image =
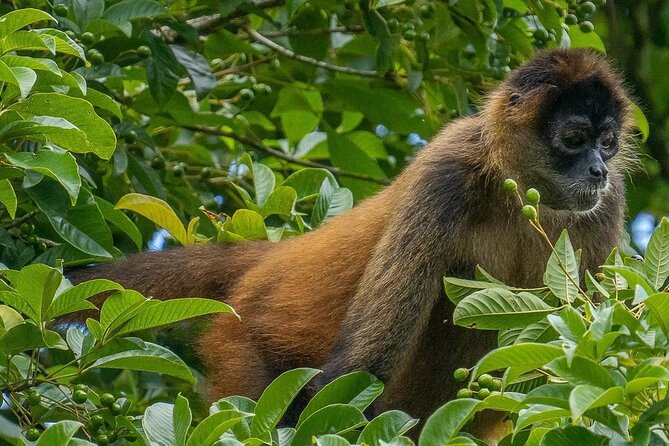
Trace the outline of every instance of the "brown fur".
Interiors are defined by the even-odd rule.
[[[457,391],[451,375],[455,368],[472,365],[495,345],[496,334],[455,327],[450,322],[452,308],[441,291],[443,275],[470,276],[477,264],[507,283],[518,286],[540,286],[549,251],[540,238],[519,215],[517,202],[509,198],[499,187],[506,177],[516,177],[523,188],[523,169],[543,167],[528,165],[537,136],[533,133],[540,109],[554,91],[581,79],[598,78],[613,92],[622,109],[624,140],[630,128],[628,102],[619,79],[602,58],[578,49],[544,54],[554,67],[556,84],[522,92],[520,104],[510,105],[511,94],[518,91],[509,81],[502,84],[489,97],[480,115],[450,123],[394,182],[382,192],[309,234],[277,243],[246,243],[231,247],[201,246],[130,257],[127,261],[74,274],[77,281],[93,277],[110,277],[124,285],[155,297],[198,296],[225,299],[241,315],[241,322],[228,315],[214,317],[198,348],[208,367],[210,398],[239,393],[256,399],[264,387],[281,372],[300,365],[325,368],[324,381],[349,370],[368,369],[387,382],[386,391],[376,409],[399,408],[424,419]],[[626,147],[609,163],[611,188],[597,208],[584,214],[542,208],[542,222],[553,240],[564,227],[568,228],[574,245],[583,249],[583,265],[594,270],[620,240],[623,227],[623,164]]]

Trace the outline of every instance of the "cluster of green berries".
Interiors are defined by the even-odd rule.
[[[480,399],[484,399],[492,394],[492,392],[498,392],[502,389],[502,384],[501,380],[486,373],[479,376],[475,382],[470,383],[470,386],[459,390],[457,394],[457,398],[466,398],[477,397]],[[465,381],[469,376],[469,370],[465,368],[457,368],[454,373],[454,378],[459,381]]]
[[[528,203],[522,207],[521,212],[524,218],[531,221],[537,220],[538,214],[537,207],[541,199],[539,191],[535,188],[531,188],[526,191],[525,197]],[[505,190],[511,193],[518,193],[518,186],[515,180],[511,179],[505,179],[503,186]]]
[[[564,18],[564,23],[570,26],[578,25],[581,31],[585,33],[593,32],[594,26],[590,20],[591,15],[596,12],[597,8],[603,6],[606,2],[606,0],[581,1],[573,0],[568,0],[568,10],[559,9],[558,11]]]
[[[44,241],[34,233],[35,227],[33,223],[27,221],[20,224],[19,227],[20,234],[28,245],[32,246],[37,252],[41,253],[47,250],[48,247]]]

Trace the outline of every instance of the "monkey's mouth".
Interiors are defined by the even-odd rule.
[[[609,185],[608,181],[600,185],[581,185],[575,190],[573,195],[576,205],[574,210],[583,211],[587,211],[592,209],[598,205],[601,199],[608,189]]]

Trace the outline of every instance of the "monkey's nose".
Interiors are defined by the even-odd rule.
[[[598,181],[605,181],[607,177],[608,171],[607,167],[603,164],[598,164],[600,165],[593,165],[589,167],[589,172],[592,177],[593,180]]]

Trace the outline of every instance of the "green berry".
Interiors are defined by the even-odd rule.
[[[266,84],[263,83],[253,84],[253,90],[256,94],[266,96],[270,95],[272,92],[272,90],[270,86]]]
[[[457,369],[456,369],[453,376],[458,381],[463,381],[467,379],[469,375],[469,370],[465,368],[459,368]]]
[[[45,242],[41,241],[40,241],[36,247],[35,246],[36,251],[40,253],[45,252],[48,248],[47,244]]]
[[[75,403],[82,404],[86,402],[88,398],[88,393],[82,390],[75,390],[75,391],[72,396],[72,398]]]
[[[27,394],[26,399],[29,405],[32,406],[36,406],[40,404],[41,402],[41,396],[39,392],[33,389],[31,389]]]
[[[595,12],[596,11],[596,7],[594,3],[590,1],[587,1],[579,5],[578,10],[579,10],[587,14],[590,14]]]
[[[76,386],[75,384],[74,390],[80,390],[86,392],[90,391],[89,390],[88,386],[84,384],[77,384]]]
[[[469,398],[471,397],[473,393],[470,389],[466,388],[465,388],[458,390],[456,397],[459,398]]]
[[[131,144],[135,142],[137,138],[137,132],[133,130],[129,130],[122,135],[123,139],[128,143]]]
[[[426,42],[430,40],[430,34],[426,31],[422,31],[424,32],[419,33],[417,37],[418,40],[424,42]]]
[[[538,28],[540,29],[535,30],[533,34],[534,39],[538,42],[546,42],[549,38],[549,34],[547,30],[542,28]]]
[[[172,167],[172,175],[176,177],[181,177],[183,176],[185,172],[183,167],[179,165],[176,165]]]
[[[152,168],[159,170],[164,168],[165,167],[165,163],[164,159],[158,156],[154,157],[150,164]]]
[[[536,220],[537,216],[537,211],[535,207],[531,205],[524,205],[522,209],[522,216],[528,220]]]
[[[589,21],[584,21],[579,24],[579,26],[580,30],[584,33],[588,33],[594,31],[594,25]]]
[[[248,101],[253,100],[255,95],[253,91],[253,90],[246,88],[239,90],[239,95],[242,100]]]
[[[540,201],[540,193],[534,188],[529,188],[526,193],[526,197],[529,203],[536,206]]]
[[[29,222],[25,222],[20,225],[20,232],[26,236],[32,235],[35,229],[35,228],[33,224]]]
[[[205,167],[201,169],[200,174],[200,178],[204,180],[211,178],[213,176],[213,172],[211,168],[209,167]]]
[[[109,444],[109,439],[107,435],[105,434],[101,434],[97,436],[96,435],[95,440],[96,444],[100,446],[105,446]]]
[[[69,9],[66,4],[57,4],[53,6],[53,11],[56,15],[61,17],[65,17],[68,15]]]
[[[491,393],[491,391],[487,388],[483,388],[478,391],[478,395],[480,399],[484,399],[490,395]]]
[[[81,34],[80,39],[81,43],[85,45],[90,45],[94,43],[96,39],[95,38],[94,34],[90,32],[85,32]]]
[[[31,245],[32,246],[36,246],[38,245],[40,241],[38,237],[34,234],[29,236],[26,239],[27,244]]]
[[[430,3],[428,4],[423,5],[419,8],[419,12],[422,18],[428,19],[432,17],[434,13],[434,9],[433,5]]]
[[[151,57],[152,53],[151,49],[147,46],[146,45],[142,45],[138,47],[136,51],[138,56],[142,58],[146,58]]]
[[[103,64],[105,60],[103,55],[98,50],[94,49],[90,49],[86,54],[88,60],[94,65],[98,65]]]
[[[111,407],[111,410],[112,414],[117,415],[119,415],[123,413],[123,406],[118,402],[114,402]]]
[[[100,402],[102,406],[110,408],[114,403],[115,403],[116,399],[113,394],[109,393],[103,393],[100,397]]]
[[[600,272],[595,274],[595,278],[600,281],[602,281],[607,280],[607,276],[604,274]]]
[[[415,26],[413,22],[405,22],[402,26],[402,30],[404,31],[413,30],[415,29]]]
[[[568,25],[575,25],[578,23],[578,19],[576,15],[572,14],[568,14],[565,19],[565,23]]]
[[[502,381],[499,379],[493,379],[493,384],[491,390],[496,391],[500,391],[502,387]]]
[[[504,189],[510,192],[516,192],[518,188],[517,184],[515,180],[509,178],[504,181]]]
[[[131,433],[126,433],[123,438],[127,441],[130,442],[135,442],[138,438],[138,437],[135,433],[129,432]]]
[[[74,31],[70,30],[66,30],[65,33],[70,39],[75,40],[77,36],[77,35]]]
[[[34,441],[38,440],[41,434],[41,431],[35,428],[30,428],[26,430],[25,437],[30,441]]]
[[[387,24],[389,31],[394,33],[395,32],[399,30],[399,22],[398,20],[394,18],[390,18],[387,22]]]
[[[117,431],[113,430],[114,431],[109,431],[107,435],[110,443],[114,443],[118,439],[118,435]]]
[[[490,389],[493,385],[493,378],[491,375],[487,374],[482,374],[478,379],[477,381],[480,387],[483,388]]]
[[[410,29],[403,32],[403,38],[408,41],[412,41],[416,39],[417,34],[414,29]]]
[[[97,414],[95,414],[90,417],[90,423],[94,428],[98,428],[102,426],[104,423],[104,419],[101,415]]]

